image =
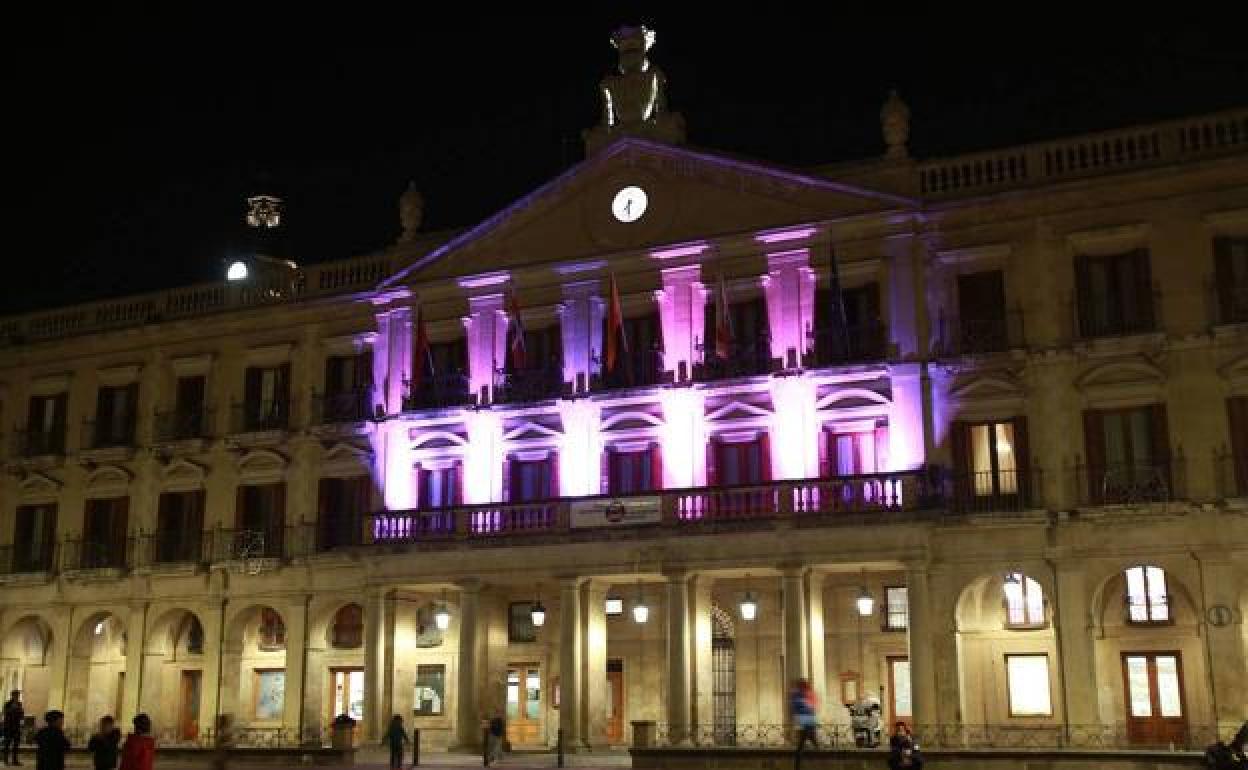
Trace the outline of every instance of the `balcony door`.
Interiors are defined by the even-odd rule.
[[[184,562],[198,562],[201,557],[200,549],[203,518],[204,490],[191,490],[190,491],[161,493],[159,502],[155,560],[159,563]]]
[[[1125,692],[1125,703],[1128,738],[1132,745],[1160,747],[1173,745],[1182,746],[1187,744],[1188,728],[1183,693],[1184,688],[1180,653],[1176,652],[1128,652],[1122,654],[1122,662]]]
[[[1162,403],[1148,406],[1107,410],[1087,410],[1084,415],[1089,493],[1092,504],[1117,504],[1137,502],[1160,502],[1171,498],[1171,480],[1166,407]]]
[[[283,544],[285,509],[285,483],[239,486],[236,513],[236,528],[239,532],[236,547],[244,544],[258,546],[252,555],[279,559],[283,553]]]
[[[87,501],[84,519],[82,546],[79,567],[84,569],[119,568],[125,566],[129,497],[103,499],[94,499]]]
[[[979,422],[956,422],[952,434],[955,465],[955,489],[958,505],[973,510],[990,510],[1013,509],[1027,500],[1029,455],[1026,417],[1016,417],[1010,419]]]

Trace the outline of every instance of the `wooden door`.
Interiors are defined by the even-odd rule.
[[[202,675],[200,670],[184,670],[181,676],[179,717],[179,739],[192,742],[198,738],[199,722],[199,711]]]
[[[544,743],[544,735],[542,718],[543,688],[540,667],[537,663],[514,664],[508,668],[506,679],[506,734],[508,742],[514,746],[537,746]],[[576,707],[573,703],[564,707]]]
[[[607,662],[607,740],[609,744],[621,744],[624,739],[624,692],[623,661],[616,659],[612,659]]]
[[[330,713],[327,718],[329,722],[339,715],[346,714],[356,721],[352,737],[357,743],[364,716],[364,670],[360,668],[336,668],[331,670],[332,686],[330,696]]]
[[[1180,746],[1186,745],[1188,735],[1183,690],[1181,659],[1179,652],[1128,652],[1122,654],[1124,683],[1124,694],[1128,739],[1133,745],[1167,747],[1172,744]]]
[[[911,694],[910,665],[908,657],[901,656],[895,657],[889,656],[887,660],[888,670],[888,695],[889,717],[887,733],[892,734],[892,726],[899,722],[904,722],[909,726],[913,726],[913,720]]]

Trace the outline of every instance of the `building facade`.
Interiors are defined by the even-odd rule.
[[[620,73],[604,80],[604,123],[586,133],[588,159],[482,223],[457,233],[421,233],[419,194],[402,199],[403,236],[385,250],[336,263],[252,271],[246,279],[0,319],[0,424],[7,433],[0,494],[0,676],[33,713],[59,706],[78,729],[106,714],[152,713],[163,741],[202,741],[222,714],[253,740],[319,740],[337,714],[358,716],[365,736],[399,713],[433,746],[475,746],[483,717],[504,714],[513,746],[599,747],[627,743],[638,720],[674,741],[737,743],[783,739],[790,683],[810,679],[829,734],[848,731],[847,704],[874,695],[885,719],[912,722],[934,741],[1026,740],[1167,745],[1195,742],[1248,718],[1248,110],[921,162],[908,156],[909,112],[894,94],[880,113],[886,154],[857,163],[797,171],[684,146],[683,122],[666,108],[662,72],[642,65],[652,34],[622,30]]]

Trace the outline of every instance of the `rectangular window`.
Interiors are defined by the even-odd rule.
[[[48,454],[63,454],[65,447],[65,437],[67,421],[67,393],[32,396],[29,406],[25,454],[29,456]]]
[[[1015,427],[1012,421],[970,425],[970,438],[972,487],[976,496],[1015,495],[1018,491],[1018,470],[1015,449]]]
[[[834,295],[830,289],[820,289],[816,291],[813,325],[809,320],[803,324],[813,328],[816,357],[820,363],[879,359],[885,352],[885,327],[882,316],[879,283],[873,282],[841,290],[841,306],[834,301]],[[843,323],[840,317],[842,308],[844,312]]]
[[[157,563],[185,562],[198,562],[201,558],[200,551],[203,521],[204,490],[161,493],[158,505],[158,518],[154,558]]]
[[[1076,258],[1076,276],[1080,333],[1085,338],[1149,332],[1154,330],[1154,302],[1148,251],[1141,249],[1120,254],[1105,256],[1081,256]]]
[[[908,627],[908,596],[907,587],[885,587],[885,631],[905,631]]]
[[[1127,569],[1125,573],[1126,589],[1127,617],[1129,623],[1140,624],[1169,623],[1171,619],[1169,608],[1165,573],[1161,568],[1150,566],[1138,566]]]
[[[876,473],[884,470],[881,458],[883,443],[877,430],[850,432],[837,432],[828,434],[830,464],[834,475],[839,476],[855,475]]]
[[[1010,572],[1005,578],[1003,589],[1007,628],[1016,629],[1032,629],[1044,627],[1046,623],[1045,609],[1043,591],[1039,583],[1021,572]]]
[[[445,694],[445,666],[440,664],[432,665],[421,664],[417,666],[414,696],[414,707],[413,712],[415,716],[437,716],[444,714]]]
[[[1087,447],[1089,492],[1094,503],[1156,502],[1171,499],[1167,416],[1165,405],[1158,405],[1109,410],[1090,410],[1085,413],[1085,436]]]
[[[518,503],[531,502],[557,497],[554,481],[554,466],[553,457],[548,457],[537,460],[527,460],[513,459],[510,463],[510,478],[509,501]]]
[[[283,554],[282,546],[285,516],[285,483],[239,486],[236,513],[237,537],[249,539],[265,557],[278,558]]]
[[[178,439],[198,438],[205,435],[206,422],[205,413],[206,378],[201,375],[178,378],[176,386],[173,424],[170,428],[172,434],[167,438]]]
[[[508,643],[532,643],[537,641],[537,630],[532,621],[531,611],[533,605],[529,602],[513,602],[509,604],[508,627]]]
[[[106,386],[98,388],[92,447],[99,448],[133,445],[137,416],[138,383],[132,383],[124,386]]]
[[[647,449],[636,451],[622,451],[608,450],[608,494],[621,495],[637,494],[652,491],[660,487],[657,469],[657,455],[661,450],[655,445]]]
[[[321,421],[326,422],[357,421],[367,419],[370,415],[372,372],[372,352],[367,352],[346,356],[334,356],[327,359],[324,390],[321,400]]]
[[[285,669],[255,669],[255,701],[254,712],[256,721],[278,721],[283,718],[285,702]]]
[[[85,513],[79,566],[84,569],[120,568],[125,566],[127,529],[128,525],[128,497],[93,499],[87,501]]]
[[[362,531],[363,516],[371,509],[372,481],[369,475],[341,478],[322,478],[318,485],[318,549],[323,551],[339,547],[357,544],[355,533]]]
[[[18,573],[51,571],[52,567],[56,533],[57,506],[53,503],[19,506],[16,510],[12,572]]]
[[[766,463],[764,457],[763,442],[760,438],[755,440],[736,443],[717,442],[716,458],[719,483],[725,486],[762,483],[767,480]]]
[[[243,430],[261,430],[284,429],[289,424],[290,363],[285,363],[277,366],[261,367],[250,367],[246,370],[243,412],[244,416]]]
[[[969,353],[1005,350],[1009,343],[1006,322],[1004,275],[1001,270],[990,270],[958,276],[958,342],[960,351]]]
[[[1219,320],[1221,324],[1242,323],[1248,322],[1248,237],[1220,237],[1214,239],[1215,271],[1215,279],[1218,295]]]
[[[461,465],[457,462],[445,468],[421,469],[419,473],[419,490],[420,508],[427,510],[455,507],[462,503],[461,482]]]
[[[1248,396],[1238,396],[1227,399],[1228,422],[1231,454],[1231,468],[1226,471],[1231,492],[1225,496],[1248,496]]]
[[[1014,717],[1045,717],[1052,716],[1052,709],[1047,654],[1030,654],[1028,655],[1006,655],[1007,682],[1009,706],[1009,716]]]
[[[608,369],[607,352],[610,332],[609,319],[604,316],[601,350],[595,351],[605,383],[610,387],[622,387],[653,384],[660,382],[663,368],[661,323],[657,312],[648,315],[623,319],[622,335],[624,343],[617,342],[617,356],[614,369]]]

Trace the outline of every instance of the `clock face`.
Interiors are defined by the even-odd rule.
[[[642,217],[646,210],[648,201],[646,192],[638,186],[627,186],[617,192],[612,203],[612,212],[617,220],[624,223],[630,223],[636,221]]]

